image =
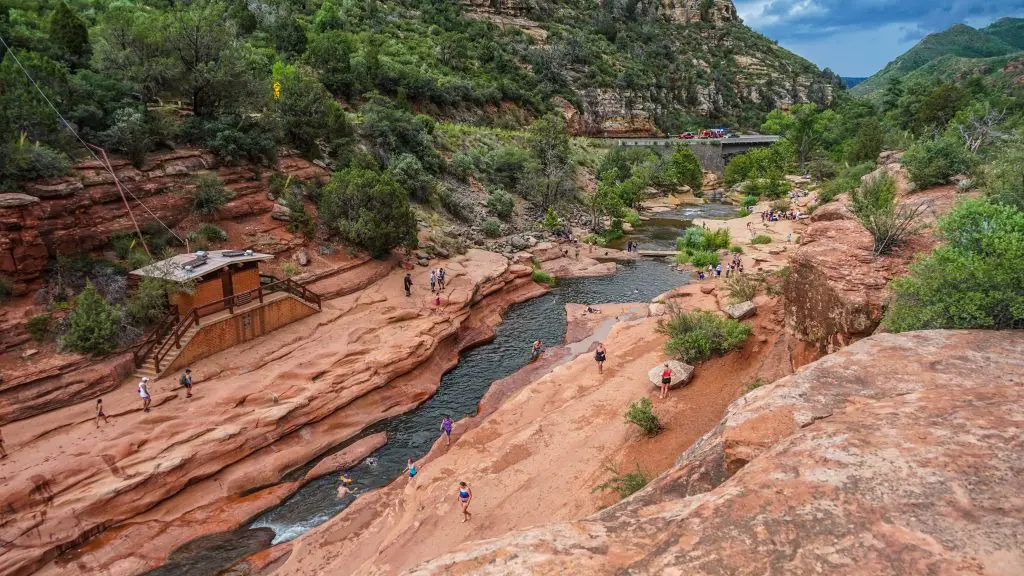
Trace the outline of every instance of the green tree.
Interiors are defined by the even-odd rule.
[[[789,111],[785,111],[778,109],[774,110],[769,114],[761,128],[764,132],[780,135],[794,147],[799,168],[803,173],[807,161],[822,145],[825,141],[825,137],[839,118],[833,110],[819,110],[815,104],[800,104],[791,107]]]
[[[850,144],[849,152],[847,158],[850,162],[855,163],[873,161],[877,158],[883,147],[884,137],[884,132],[881,124],[876,118],[868,118],[861,122],[856,134]]]
[[[929,256],[911,265],[909,275],[895,280],[890,285],[893,295],[884,320],[885,326],[894,332],[928,329],[966,329],[971,328],[1024,329],[1024,266],[1020,265],[1024,255],[1024,213],[1014,207],[994,204],[984,200],[969,200],[960,204],[940,222],[940,230],[946,242],[933,250]]]
[[[50,18],[50,38],[58,49],[60,58],[72,67],[78,67],[88,63],[91,53],[87,24],[63,1],[59,1]]]
[[[74,300],[74,306],[67,319],[67,329],[63,338],[64,345],[80,353],[99,355],[112,351],[118,344],[117,330],[120,320],[120,313],[101,296],[91,281],[87,281],[85,288]]]
[[[592,229],[597,232],[603,231],[603,217],[620,218],[623,210],[624,205],[618,193],[617,187],[611,174],[606,174],[598,184],[593,192],[585,198],[585,202],[591,212]]]
[[[433,180],[416,157],[411,154],[405,153],[398,156],[391,164],[388,169],[388,175],[412,197],[420,201],[425,201],[430,191]]]
[[[539,200],[542,206],[549,207],[559,201],[569,189],[573,168],[569,153],[570,149],[569,136],[564,119],[558,114],[551,113],[540,118],[529,129],[527,139],[528,145],[539,167],[540,176],[539,181],[540,193]]]
[[[1019,210],[1024,211],[1024,143],[1013,143],[1000,147],[993,162],[985,168],[985,187],[988,197],[994,202],[1015,207]]]
[[[676,148],[669,160],[668,170],[675,182],[679,185],[689,186],[693,191],[700,191],[703,179],[703,174],[698,160],[688,146],[679,145]]]
[[[344,113],[325,88],[316,78],[313,72],[304,66],[288,65],[278,62],[273,67],[273,80],[280,83],[280,98],[276,100],[275,109],[282,122],[285,138],[307,157],[318,158],[322,156],[321,145],[330,145],[333,140],[335,148],[349,133]]]
[[[329,184],[323,188],[318,209],[318,214],[327,227],[345,240],[364,247],[375,257],[383,257],[394,247],[402,245],[413,249],[417,243],[417,222],[405,191],[387,175],[370,169],[351,167],[334,174]]]
[[[950,176],[961,173],[968,174],[972,172],[977,164],[977,158],[969,152],[959,140],[949,137],[944,137],[936,140],[922,142],[914,145],[903,155],[902,162],[906,167],[912,181],[920,188],[944,184]]]
[[[350,62],[352,51],[352,41],[349,35],[337,30],[331,30],[316,35],[309,44],[305,56],[306,63],[317,71],[319,79],[330,92],[336,96],[347,97],[354,93],[355,83],[353,79]]]

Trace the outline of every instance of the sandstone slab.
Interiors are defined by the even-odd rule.
[[[724,311],[729,317],[735,320],[741,320],[752,316],[756,313],[757,307],[752,301],[747,301],[727,306]]]

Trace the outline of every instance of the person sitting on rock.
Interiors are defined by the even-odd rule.
[[[538,340],[533,343],[531,354],[531,362],[537,360],[543,351],[543,346],[542,341]]]

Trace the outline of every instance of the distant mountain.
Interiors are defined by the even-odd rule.
[[[841,77],[842,80],[847,89],[851,89],[861,83],[868,79],[866,77]]]
[[[890,78],[899,77],[906,81],[931,78],[958,79],[971,75],[1002,76],[1006,71],[1014,74],[1013,80],[1020,72],[1016,60],[1024,60],[1024,19],[1012,18],[1003,18],[980,30],[963,24],[957,24],[945,31],[928,35],[912,48],[888,64],[880,71],[854,87],[850,92],[858,96],[875,97],[883,90]],[[1006,80],[1000,77],[996,81]]]

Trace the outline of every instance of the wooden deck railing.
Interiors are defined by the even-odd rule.
[[[319,295],[290,279],[278,279],[272,276],[260,275],[261,283],[257,288],[231,296],[193,308],[181,318],[173,328],[162,326],[167,319],[161,322],[161,335],[157,337],[157,331],[146,340],[154,339],[153,343],[147,346],[144,355],[141,346],[135,357],[137,367],[141,364],[155,345],[155,369],[159,374],[161,363],[172,350],[181,347],[181,340],[192,326],[198,326],[202,317],[211,315],[226,309],[233,315],[235,308],[244,306],[256,301],[262,304],[266,296],[275,292],[286,292],[314,306],[319,310],[323,307]]]

